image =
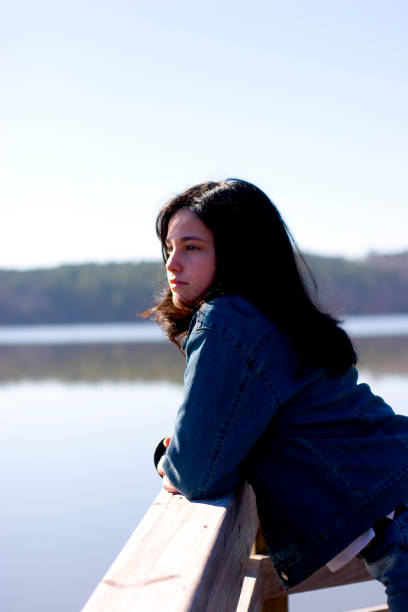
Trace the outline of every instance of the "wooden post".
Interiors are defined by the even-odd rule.
[[[288,612],[288,594],[284,591],[282,586],[282,592],[277,597],[269,598],[263,598],[261,609],[261,612]],[[255,539],[254,548],[256,554],[267,556],[267,546],[260,527],[259,528]],[[260,581],[265,581],[265,574],[261,572]],[[262,585],[262,591],[265,591],[263,583]]]
[[[262,607],[262,612],[288,612],[288,595],[286,594],[280,597],[269,599],[264,600]]]

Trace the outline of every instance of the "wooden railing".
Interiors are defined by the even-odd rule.
[[[264,548],[264,543],[258,532],[259,523],[252,488],[245,484],[238,496],[231,496],[205,502],[190,502],[180,495],[171,495],[163,489],[85,606],[82,612],[156,612],[160,610],[167,612],[285,612],[288,608],[288,593],[282,585]],[[295,588],[289,590],[289,594],[369,580],[370,577],[360,559],[355,559],[341,570],[332,574],[325,566]]]

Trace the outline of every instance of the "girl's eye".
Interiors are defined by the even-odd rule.
[[[194,251],[199,249],[200,248],[194,245],[187,245],[186,248],[187,251]]]

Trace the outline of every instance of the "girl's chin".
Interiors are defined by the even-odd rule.
[[[190,309],[200,300],[201,296],[201,295],[197,297],[193,300],[189,300],[183,297],[176,293],[172,293],[172,297],[173,303],[175,307],[181,310],[186,310]]]
[[[181,310],[183,310],[189,307],[189,303],[185,300],[182,300],[179,295],[175,294],[173,294],[172,297],[173,303],[175,307]]]

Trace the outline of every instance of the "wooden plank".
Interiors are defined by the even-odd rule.
[[[261,612],[263,596],[262,595],[262,587],[261,583],[262,577],[261,562],[261,558],[255,556],[251,556],[247,564],[245,572],[240,596],[236,610],[236,612]]]
[[[246,564],[258,524],[254,495],[250,487],[246,484],[237,497],[232,496],[207,502],[190,502],[180,495],[172,495],[162,490],[150,509],[83,609],[83,612],[130,612],[134,611],[155,612],[165,607],[167,612],[202,611],[230,612],[237,604]]]
[[[283,586],[274,597],[265,599],[264,596],[264,584],[263,586],[264,573],[262,569],[262,564],[265,559],[265,555],[252,555],[249,560],[246,570],[240,598],[236,612],[287,612],[288,608],[288,595]]]
[[[254,540],[259,523],[256,507],[255,497],[251,488],[247,483],[229,510],[231,517],[225,523],[224,527],[215,540],[212,550],[208,550],[208,564],[202,578],[199,582],[191,607],[192,612],[202,610],[228,612],[235,608],[238,602],[251,547]]]
[[[261,526],[259,526],[257,532],[254,544],[254,554],[259,554],[268,555],[267,547],[266,542],[261,529]]]
[[[347,612],[388,612],[389,609],[387,605],[384,604],[379,606],[369,607],[366,608],[350,611]]]
[[[139,611],[154,612],[165,607],[167,612],[250,612],[287,610],[287,591],[278,577],[268,556],[263,554],[254,554],[248,562],[250,551],[259,525],[254,494],[249,486],[245,485],[237,497],[231,496],[206,502],[188,502],[184,497],[161,491],[154,503],[85,606],[83,612],[125,612]],[[325,566],[288,593],[295,593],[362,581],[371,579],[362,560],[356,558],[340,571],[332,573]],[[262,538],[258,538],[256,548],[263,549]]]
[[[264,600],[262,607],[262,612],[288,612],[288,594],[277,597]]]
[[[358,558],[355,558],[343,568],[336,572],[331,572],[325,565],[304,581],[295,587],[288,590],[290,594],[355,583],[373,579],[365,567],[364,561]],[[263,591],[265,599],[275,597],[281,594],[285,589],[277,574],[269,557],[265,556],[261,563],[263,578]]]
[[[355,557],[346,566],[335,572],[331,572],[326,565],[321,568],[307,579],[289,591],[291,593],[295,593],[355,583],[372,580],[372,577],[369,573],[362,559]]]

